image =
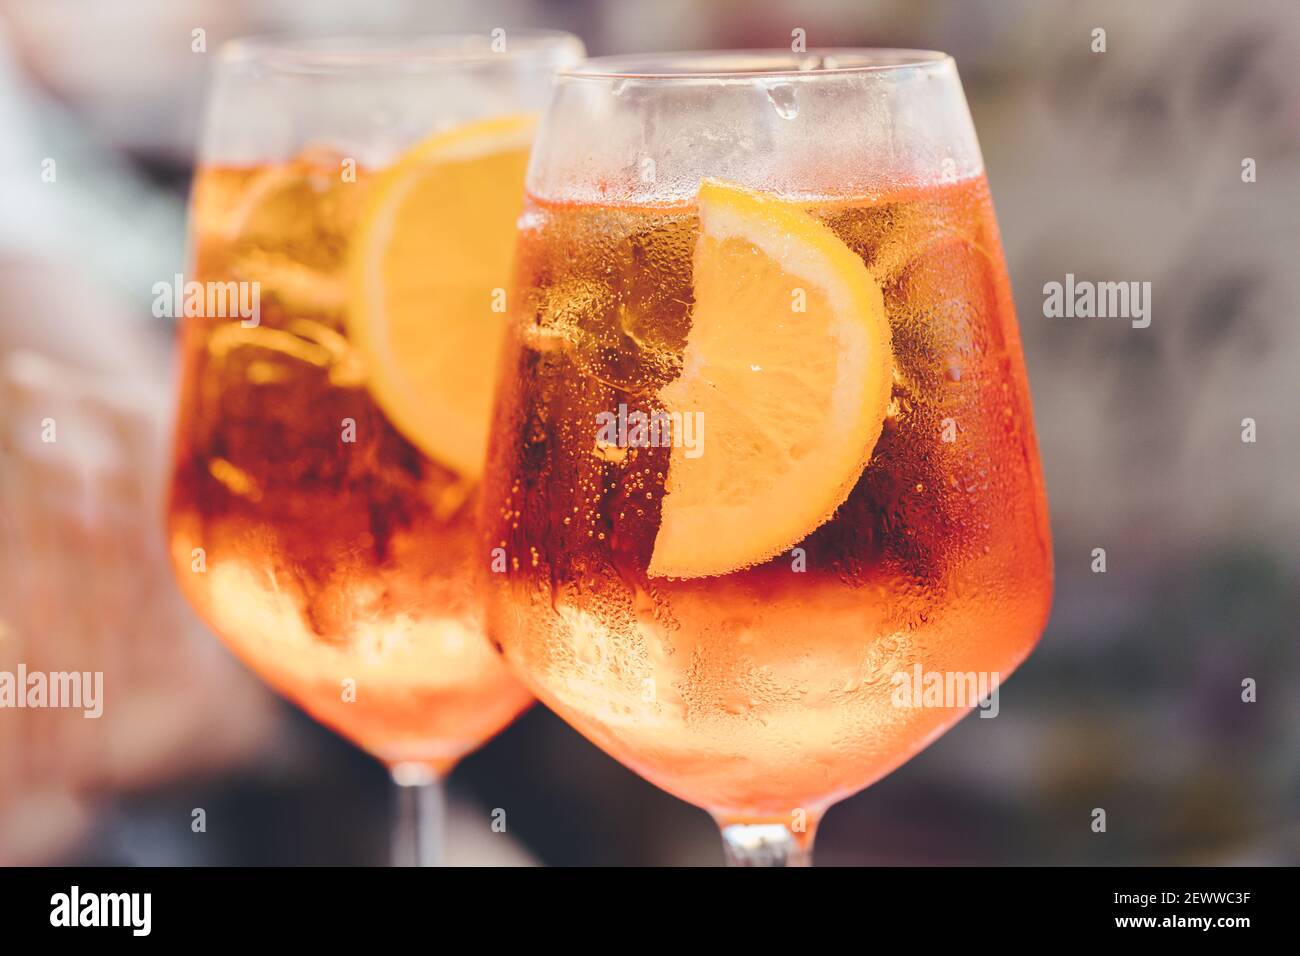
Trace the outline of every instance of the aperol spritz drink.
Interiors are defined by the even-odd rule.
[[[262,299],[258,325],[227,317],[190,317],[183,328],[183,388],[170,513],[171,551],[179,582],[199,613],[264,680],[386,763],[423,762],[439,773],[501,729],[530,700],[484,641],[472,582],[474,480],[423,454],[393,426],[367,387],[367,364],[347,338],[343,261],[372,177],[362,168],[355,182],[339,180],[340,157],[318,150],[281,164],[200,169],[193,194],[194,277],[200,282],[259,281]]]
[[[671,108],[731,85],[740,104],[711,117],[715,131],[752,106],[745,85],[787,83],[783,70],[712,70],[687,58],[681,67],[594,63],[566,75],[543,125],[520,234],[516,301],[483,504],[486,545],[509,558],[508,572],[494,576],[489,631],[540,698],[611,755],[661,787],[714,813],[724,827],[732,860],[800,859],[823,808],[879,779],[933,740],[1019,664],[1038,639],[1049,609],[1052,571],[1047,511],[1012,300],[986,179],[979,165],[871,169],[872,146],[821,166],[805,145],[786,167],[769,161],[746,168],[720,150],[716,167],[656,168],[656,179],[585,179],[549,150],[566,117],[620,85],[622,102],[656,103],[655,116],[688,114]],[[794,104],[817,110],[820,83],[862,93],[878,80],[873,54],[840,53],[838,61],[862,67],[802,69],[758,124],[766,134]],[[900,684],[930,675],[982,675],[981,692],[959,701],[900,692]],[[901,90],[917,72],[955,84],[950,60],[927,57],[895,72]],[[638,155],[654,155],[662,142],[628,119],[626,137]],[[810,127],[810,144],[836,130]],[[958,156],[974,139],[947,143]],[[779,154],[779,124],[766,147]]]
[[[265,682],[388,765],[426,818],[438,810],[434,787],[459,759],[494,735],[532,701],[485,640],[476,581],[474,506],[481,478],[503,317],[491,303],[507,281],[527,159],[542,90],[556,67],[579,58],[582,44],[565,33],[520,33],[501,51],[487,36],[453,35],[396,40],[239,41],[223,51],[191,204],[191,267],[183,292],[181,389],[169,510],[170,553],[181,588],[204,619]],[[433,854],[435,820],[397,849],[426,863]]]

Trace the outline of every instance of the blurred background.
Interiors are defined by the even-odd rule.
[[[382,767],[265,691],[195,619],[175,592],[162,550],[159,500],[171,417],[174,329],[150,315],[151,284],[184,269],[184,210],[210,54],[191,52],[191,30],[204,27],[210,52],[225,38],[266,31],[344,32],[556,27],[580,34],[593,54],[696,48],[786,47],[798,27],[809,44],[940,48],[955,55],[980,135],[1015,288],[1052,511],[1057,573],[1054,613],[1039,649],[1002,689],[999,720],[968,719],[885,780],[829,811],[818,837],[819,864],[1300,863],[1300,269],[1300,8],[1293,2],[1006,0],[477,0],[458,2],[303,0],[0,0],[0,611],[0,670],[94,660],[126,702],[92,722],[65,713],[0,710],[0,863],[335,864],[386,862],[390,794]],[[711,819],[644,783],[538,707],[460,766],[452,779],[451,863],[719,864],[723,856]],[[1043,285],[1065,277],[1152,281],[1153,324],[1043,318]],[[79,440],[42,445],[25,425],[51,407]],[[58,156],[58,188],[41,182],[42,160]],[[207,833],[191,833],[191,810],[206,809]],[[1090,830],[1094,807],[1108,810],[1107,833]],[[492,833],[489,814],[505,809],[508,833]],[[1093,28],[1107,30],[1106,53],[1091,52]],[[1258,702],[1241,702],[1243,679],[1257,681]],[[1092,573],[1093,549],[1106,549],[1107,573]],[[1257,442],[1242,442],[1242,419],[1256,420]],[[1255,160],[1258,182],[1242,182],[1242,161]]]

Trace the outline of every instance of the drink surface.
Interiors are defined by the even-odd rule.
[[[322,151],[273,166],[201,169],[195,185],[192,213],[193,280],[260,282],[260,316],[256,327],[245,327],[238,316],[183,319],[181,399],[169,513],[170,549],[179,584],[204,619],[261,677],[316,717],[386,762],[423,762],[442,772],[507,724],[530,700],[485,641],[474,589],[473,483],[423,454],[395,430],[368,392],[361,360],[348,342],[344,320],[347,241],[364,204],[369,179],[363,170],[355,183],[341,180],[339,158]]]
[[[528,200],[522,220],[514,312],[483,497],[484,546],[505,549],[509,573],[492,576],[488,632],[541,699],[601,747],[658,785],[729,820],[788,822],[797,808],[814,813],[896,768],[969,710],[970,705],[898,706],[902,674],[1009,674],[1030,651],[1047,619],[1051,585],[1050,534],[1020,343],[987,184],[983,178],[909,189],[878,197],[807,205],[866,265],[882,288],[895,351],[892,396],[875,452],[845,502],[790,553],[730,573],[680,580],[646,574],[656,539],[671,448],[610,448],[596,443],[598,416],[625,407],[653,414],[658,392],[679,375],[692,316],[692,255],[699,233],[699,214],[689,206],[603,206]],[[727,441],[704,428],[706,455]]]

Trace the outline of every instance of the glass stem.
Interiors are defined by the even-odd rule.
[[[402,763],[393,766],[390,771],[395,785],[395,808],[392,836],[392,865],[402,867],[432,867],[441,865],[445,818],[445,800],[442,778],[424,764]]]
[[[720,825],[727,865],[734,866],[795,867],[812,865],[812,853],[816,824],[814,819],[798,832],[782,823],[728,823],[720,820]]]

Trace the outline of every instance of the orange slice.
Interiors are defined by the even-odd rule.
[[[350,252],[347,333],[367,364],[369,389],[393,424],[425,454],[472,480],[481,476],[501,343],[505,328],[504,302],[510,276],[516,224],[522,205],[524,178],[535,122],[533,116],[515,115],[475,122],[435,135],[408,151],[376,179]]]
[[[890,397],[893,356],[881,289],[861,261],[827,226],[793,203],[715,181],[705,181],[698,196],[701,232],[694,254],[694,304],[681,375],[658,394],[669,413],[701,416],[703,441],[694,451],[676,443],[671,453],[660,523],[648,574],[686,578],[723,574],[765,561],[793,546],[830,518],[860,477],[879,437]]]

